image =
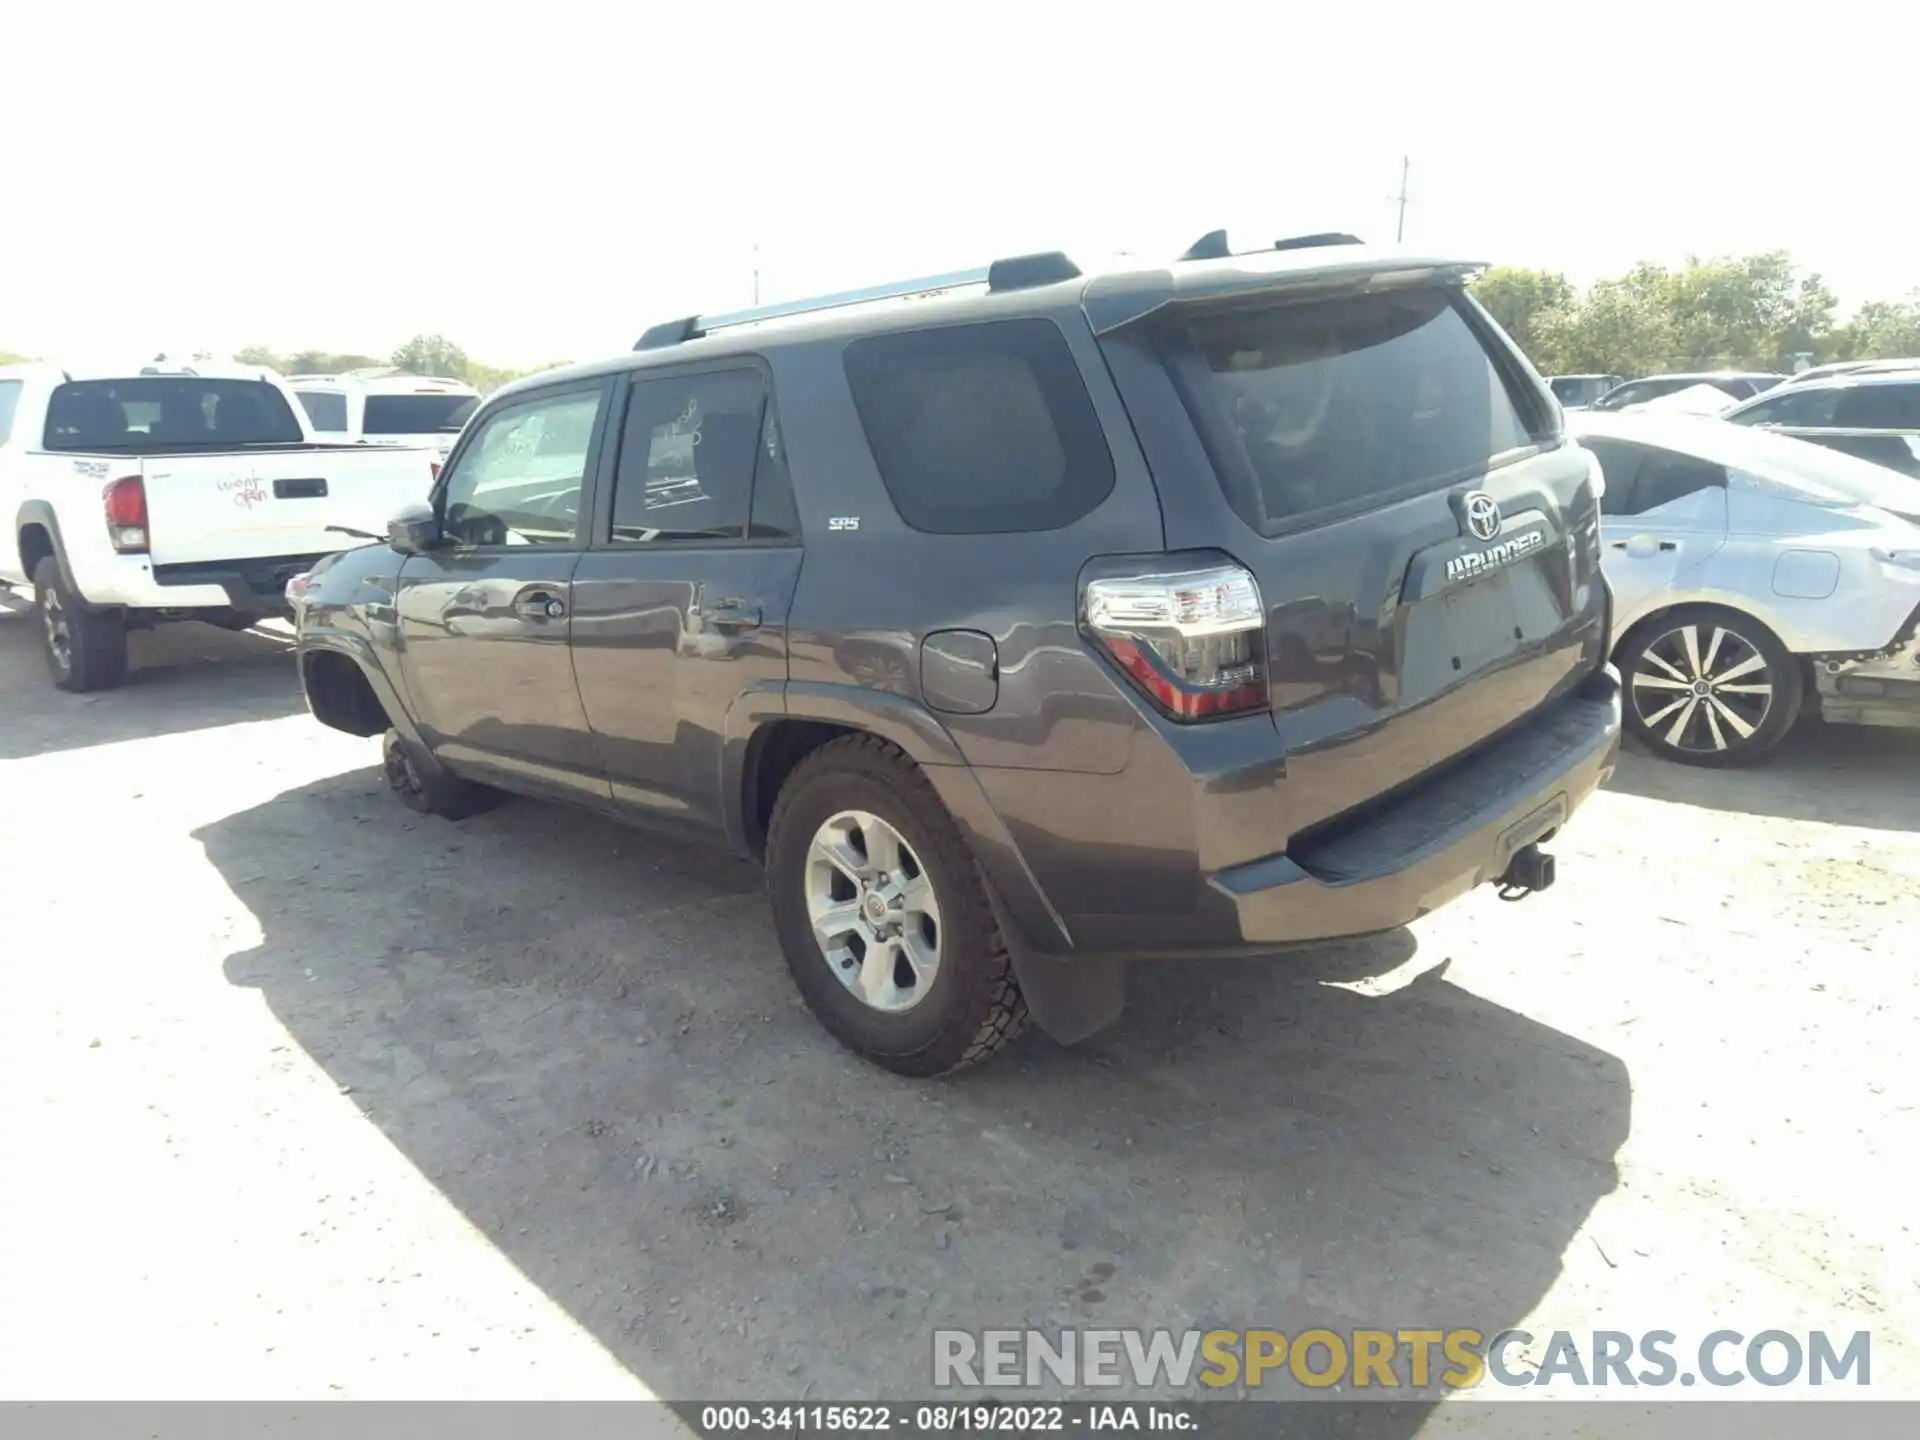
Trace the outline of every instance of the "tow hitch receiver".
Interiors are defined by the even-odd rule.
[[[1514,854],[1507,868],[1496,882],[1501,899],[1518,901],[1530,893],[1546,890],[1552,886],[1556,877],[1554,857],[1542,851],[1537,842],[1527,844]]]

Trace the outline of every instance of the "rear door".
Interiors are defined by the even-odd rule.
[[[462,771],[480,779],[496,778],[514,789],[605,803],[608,791],[574,678],[570,651],[574,574],[584,546],[584,499],[598,460],[610,383],[592,382],[536,392],[492,412],[456,454],[435,498],[446,543],[430,554],[409,556],[400,570],[397,604],[402,640],[401,666],[413,713],[430,745]]]
[[[596,507],[591,541],[574,577],[573,662],[582,700],[617,802],[654,818],[716,833],[723,828],[719,776],[728,712],[738,697],[757,690],[777,695],[787,680],[787,618],[802,560],[784,449],[766,373],[755,361],[735,360],[713,369],[644,373],[627,383],[613,483]]]
[[[1561,441],[1554,406],[1513,348],[1457,286],[1424,283],[1302,298],[1260,292],[1172,313],[1141,335],[1124,331],[1107,343],[1161,488],[1169,549],[1222,547],[1256,576],[1267,613],[1266,642],[1273,720],[1288,753],[1288,798],[1296,831],[1356,806],[1483,742],[1579,682],[1601,655],[1596,508],[1586,455]],[[1197,433],[1198,446],[1167,422],[1153,394],[1155,368],[1166,376]]]
[[[1602,522],[1605,573],[1615,593],[1615,634],[1676,596],[1688,583],[1688,576],[1725,543],[1727,531],[1726,469],[1698,458],[1619,439],[1593,437],[1583,442],[1601,461],[1606,480]]]
[[[1834,431],[1819,438],[1832,448],[1892,468],[1910,476],[1920,476],[1920,382],[1865,382],[1842,390],[1833,417]]]

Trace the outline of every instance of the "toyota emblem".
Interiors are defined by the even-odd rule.
[[[1492,540],[1500,533],[1502,522],[1499,506],[1491,496],[1482,491],[1472,491],[1464,497],[1463,508],[1468,530],[1474,538],[1484,541]]]

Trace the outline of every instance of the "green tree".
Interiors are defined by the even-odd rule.
[[[1568,315],[1562,340],[1563,365],[1569,373],[1616,373],[1631,376],[1653,373],[1665,368],[1674,343],[1668,300],[1670,276],[1662,267],[1642,263],[1623,277],[1596,282]]]
[[[1869,301],[1861,305],[1848,324],[1835,333],[1834,353],[1838,358],[1857,359],[1920,358],[1920,290],[1899,301]]]
[[[1517,267],[1493,267],[1472,286],[1476,297],[1540,371],[1553,374],[1561,370],[1561,350],[1567,342],[1567,318],[1577,299],[1576,291],[1562,273]]]
[[[417,335],[393,352],[389,364],[414,374],[466,380],[470,362],[464,350],[441,335]]]

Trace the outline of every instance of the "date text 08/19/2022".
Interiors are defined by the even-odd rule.
[[[1200,1427],[1196,1415],[1177,1405],[1125,1402],[1065,1404],[943,1404],[908,1406],[877,1404],[712,1405],[699,1408],[697,1432],[704,1436],[739,1434],[863,1433],[873,1435],[936,1435],[978,1433],[1043,1433],[1157,1431],[1165,1433],[1191,1433]]]

